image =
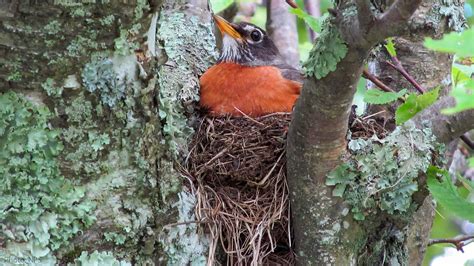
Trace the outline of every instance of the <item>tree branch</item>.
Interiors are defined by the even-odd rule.
[[[279,51],[287,63],[292,66],[298,68],[299,66],[298,34],[296,22],[296,17],[288,11],[288,7],[286,3],[282,1],[267,1],[267,17],[266,28],[272,40],[273,40]]]
[[[298,257],[297,265],[319,265],[323,264],[344,265],[356,264],[360,247],[354,247],[353,243],[362,243],[366,241],[367,234],[359,223],[354,222],[349,216],[345,217],[350,208],[346,206],[342,199],[333,197],[331,188],[325,185],[326,174],[340,163],[346,151],[346,137],[351,107],[358,81],[363,71],[365,61],[372,47],[389,36],[395,35],[407,25],[407,21],[419,6],[422,0],[397,0],[381,18],[372,22],[362,17],[370,10],[368,4],[358,0],[358,11],[365,14],[340,15],[353,8],[353,1],[340,1],[333,13],[333,26],[337,25],[339,32],[347,45],[347,54],[336,66],[336,70],[319,79],[313,76],[306,79],[300,96],[296,104],[287,139],[287,162],[288,180],[295,232],[295,244]],[[342,225],[350,230],[340,230]],[[318,41],[324,41],[321,37]]]
[[[293,8],[298,8],[297,4],[292,0],[286,0],[286,3],[292,7]]]
[[[408,21],[421,4],[422,0],[398,0],[392,4],[388,10],[378,19],[371,33],[371,37],[382,37],[383,40],[388,37],[393,36],[399,35],[406,26]]]
[[[445,96],[437,102],[414,117],[413,120],[418,126],[422,127],[424,121],[429,121],[431,124],[431,128],[434,134],[441,143],[448,143],[461,136],[466,132],[474,128],[474,110],[470,110],[457,113],[453,115],[446,115],[441,113],[441,110],[455,105],[455,99],[449,96]]]
[[[463,247],[471,243],[472,243],[472,241],[468,242],[466,241],[473,240],[474,238],[474,236],[461,236],[451,239],[431,239],[429,240],[428,245],[429,246],[437,244],[451,244],[455,246],[458,251],[464,252]]]
[[[376,21],[375,17],[372,11],[371,10],[369,1],[365,0],[358,0],[354,1],[356,2],[358,13],[358,17],[359,27],[361,27],[361,29],[368,29],[372,26],[370,25]]]
[[[362,78],[363,77],[367,79],[373,83],[379,88],[383,91],[388,92],[395,92],[395,91],[382,82],[380,79],[373,75],[369,72],[367,70],[363,70]]]
[[[398,72],[409,82],[413,85],[418,92],[422,94],[427,92],[427,90],[420,85],[405,69],[402,64],[397,57],[391,57],[394,63],[390,62],[391,61],[386,61],[387,64],[393,68]]]

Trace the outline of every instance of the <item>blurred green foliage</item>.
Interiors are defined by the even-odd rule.
[[[213,11],[213,12],[218,13],[224,10],[231,5],[234,1],[232,0],[210,0],[211,7]]]

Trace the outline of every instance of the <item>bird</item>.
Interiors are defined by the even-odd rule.
[[[263,29],[251,23],[243,22],[234,24],[217,15],[213,16],[222,37],[222,50],[216,64],[207,70],[200,78],[200,106],[208,110],[211,116],[243,116],[256,117],[279,112],[291,112],[302,88],[303,77],[300,71],[286,63],[274,43]]]

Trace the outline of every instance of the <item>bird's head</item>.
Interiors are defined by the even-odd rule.
[[[264,30],[253,24],[242,22],[234,24],[227,21],[220,16],[214,15],[214,18],[222,36],[222,51],[218,62],[231,62],[243,65],[255,66],[266,65],[270,65],[281,61],[281,57],[277,48]]]

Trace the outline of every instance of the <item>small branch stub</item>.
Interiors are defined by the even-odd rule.
[[[451,244],[455,246],[458,251],[464,252],[463,247],[469,244],[474,242],[474,235],[470,236],[462,236],[451,239],[433,239],[429,240],[428,245],[429,246],[437,244]]]

